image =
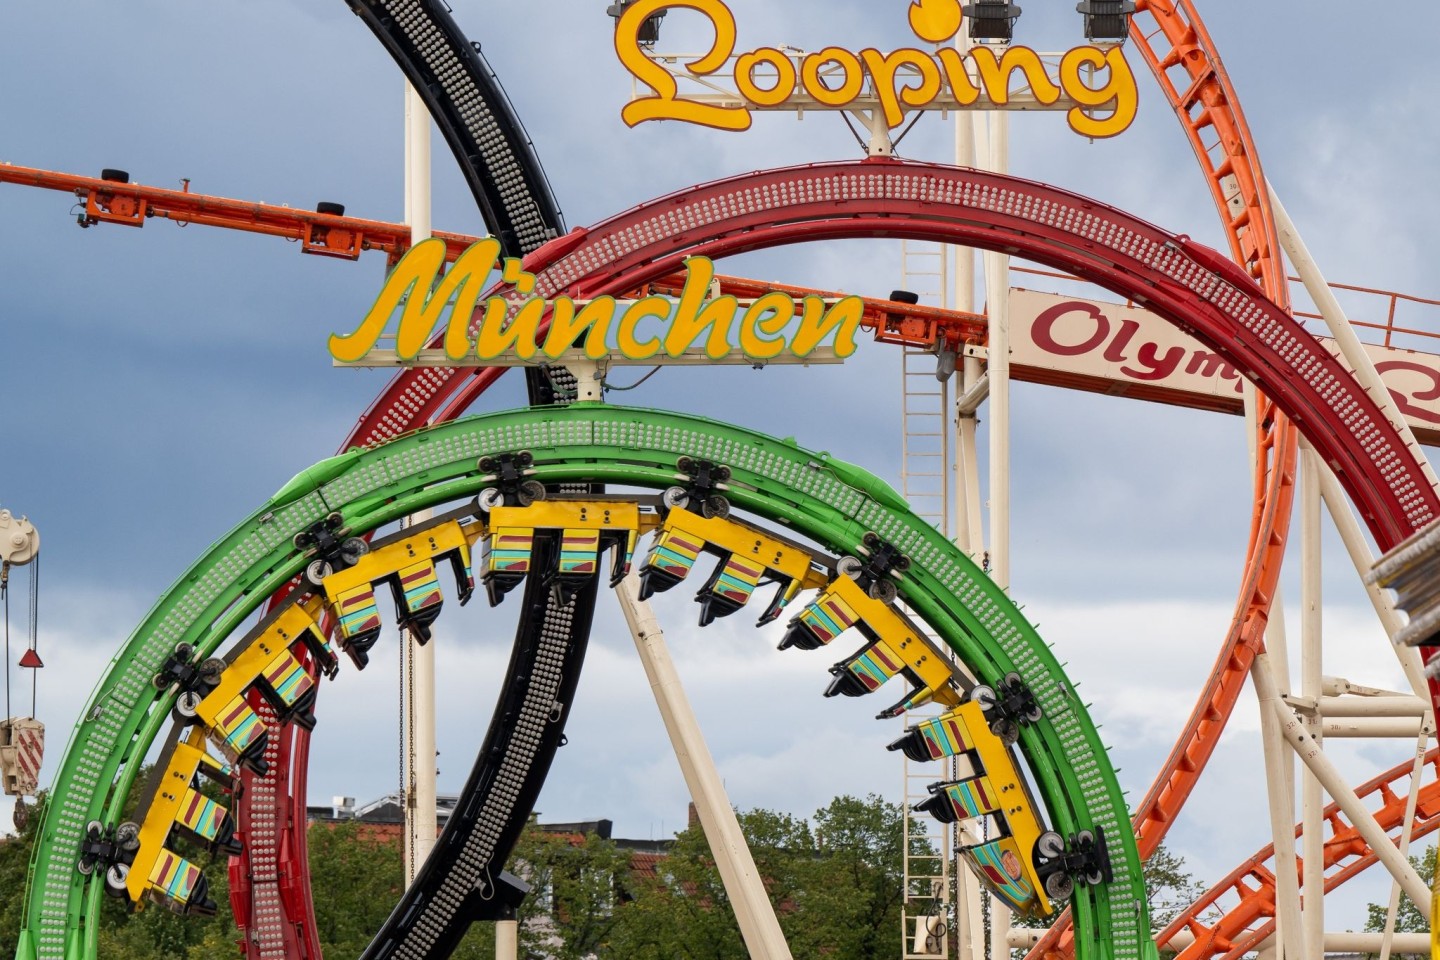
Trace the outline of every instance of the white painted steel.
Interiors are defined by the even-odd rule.
[[[1300,447],[1301,650],[1301,695],[1317,703],[1321,695],[1323,643],[1321,612],[1321,567],[1320,496],[1317,457],[1307,442]],[[1323,811],[1325,800],[1323,789],[1314,774],[1307,770],[1302,785],[1303,865],[1303,905],[1304,943],[1323,944],[1325,887]],[[1314,713],[1305,720],[1308,731],[1318,744],[1323,744],[1323,730],[1320,715]],[[1286,830],[1294,829],[1287,823]]]
[[[501,920],[496,922],[495,953],[496,960],[518,960],[518,921],[513,920]]]
[[[989,510],[989,575],[1003,589],[1010,590],[1009,548],[1010,544],[1010,336],[1008,298],[1009,257],[999,253],[987,251],[982,254],[986,295],[986,313],[988,320],[988,370],[990,415],[988,476]],[[1002,112],[978,112],[973,114],[977,167],[1001,173],[1008,172],[1009,136],[1009,114]],[[990,960],[1004,960],[1009,956],[1005,938],[1011,925],[1011,910],[992,896],[990,922]]]
[[[1397,843],[1400,854],[1408,857],[1419,793],[1428,745],[1428,736],[1417,737],[1410,778],[1410,788],[1402,821],[1401,834]],[[1386,919],[1382,933],[1383,938],[1379,960],[1389,960],[1394,948],[1395,924],[1398,910],[1400,889],[1398,882],[1392,882],[1390,896],[1387,904]]]
[[[1320,472],[1321,493],[1330,515],[1375,611],[1405,674],[1413,695],[1429,702],[1428,688],[1423,676],[1423,668],[1418,651],[1413,648],[1394,645],[1393,640],[1404,625],[1389,593],[1374,584],[1366,582],[1366,575],[1373,566],[1374,557],[1348,499],[1331,470],[1322,464]]]
[[[1323,718],[1322,728],[1327,738],[1380,739],[1415,738],[1424,728],[1428,735],[1433,735],[1434,728],[1427,715],[1425,721],[1417,717],[1371,717]]]
[[[406,699],[406,781],[403,785],[406,825],[405,863],[407,885],[412,882],[434,845],[437,834],[436,791],[435,672],[433,643],[422,644],[408,631],[402,631],[402,680],[409,695]],[[431,180],[430,115],[418,92],[407,82],[405,86],[405,212],[413,244],[431,236]],[[411,518],[412,523],[430,519],[430,510]]]
[[[615,590],[621,610],[630,629],[686,783],[736,917],[747,949],[755,960],[790,960],[791,955],[722,781],[666,647],[663,632],[649,604],[639,598],[639,573],[633,569]]]
[[[1282,698],[1272,673],[1267,654],[1261,653],[1255,658],[1260,669],[1252,669],[1252,678],[1255,682],[1263,711],[1272,713],[1279,721],[1284,740],[1317,777],[1386,868],[1400,883],[1405,893],[1426,916],[1430,905],[1430,890],[1411,864],[1402,856],[1372,815]],[[1285,874],[1283,867],[1277,862],[1277,880]]]
[[[1430,703],[1412,695],[1396,696],[1362,697],[1358,696],[1342,697],[1320,697],[1318,710],[1325,718],[1349,717],[1404,717],[1419,718],[1430,711]]]

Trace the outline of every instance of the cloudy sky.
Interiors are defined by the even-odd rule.
[[[333,452],[387,375],[331,369],[325,336],[350,328],[377,293],[383,264],[308,257],[272,238],[152,221],[143,229],[77,229],[66,194],[0,185],[1,242],[0,506],[31,516],[44,538],[39,715],[51,728],[49,775],[88,690],[148,606],[197,555],[299,469]],[[401,80],[389,57],[344,3],[93,3],[11,5],[0,38],[0,161],[77,173],[122,167],[138,182],[302,207],[338,200],[358,217],[402,218]],[[1250,513],[1244,436],[1239,419],[1018,384],[1015,391],[1013,590],[1091,699],[1127,788],[1137,800],[1174,737],[1230,618]],[[1208,24],[1243,101],[1268,173],[1331,279],[1435,296],[1437,100],[1427,61],[1440,13],[1419,5],[1360,34],[1351,3],[1208,4]],[[535,142],[570,226],[587,224],[672,189],[756,168],[858,155],[851,133],[833,116],[760,116],[749,133],[729,134],[671,123],[628,129],[618,120],[630,83],[612,53],[604,0],[502,5],[454,0],[455,16],[501,75]],[[781,654],[737,617],[698,632],[689,602],[667,596],[660,605],[675,656],[735,804],[809,813],[838,793],[900,793],[899,763],[882,749],[898,729],[869,720],[874,705],[821,701],[826,655]],[[629,637],[612,609],[598,623],[569,738],[538,806],[545,819],[612,818],[620,836],[665,837],[683,822],[686,795]],[[870,346],[842,369],[658,375],[624,401],[708,413],[828,451],[898,478],[899,359],[892,349]],[[1093,144],[1072,134],[1057,113],[1013,116],[1012,171],[1095,196],[1160,224],[1223,247],[1209,196],[1176,121],[1148,76],[1141,76],[1140,118],[1126,135]],[[382,652],[364,675],[348,670],[321,701],[310,800],[374,797],[396,788],[395,719],[373,705],[393,699],[397,672]],[[1200,878],[1217,879],[1267,841],[1255,709],[1245,703],[1171,842]],[[458,790],[488,721],[513,621],[477,607],[440,621],[441,790]],[[765,44],[894,48],[910,42],[903,1],[734,0],[742,50]],[[726,271],[877,295],[900,285],[899,244],[866,241],[814,245],[737,258]],[[1327,673],[1394,687],[1399,676],[1343,554],[1327,554]],[[1080,21],[1068,2],[1027,4],[1016,38],[1043,51],[1080,43]],[[473,202],[436,135],[434,226],[480,233]],[[1409,745],[1372,742],[1336,750],[1357,783],[1405,758]],[[907,157],[950,160],[952,130],[938,115],[924,118],[899,149]],[[697,18],[671,14],[661,49],[694,50],[707,40]],[[519,380],[506,379],[480,406],[492,410],[521,403]],[[12,603],[12,635],[23,635],[23,617]],[[1331,927],[1360,922],[1342,911]]]

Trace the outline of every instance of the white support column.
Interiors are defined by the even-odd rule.
[[[989,383],[990,439],[988,482],[990,577],[1007,592],[1010,587],[1009,545],[1010,539],[1010,338],[1008,306],[1008,256],[988,251],[983,254],[986,301],[989,334],[987,375]],[[977,166],[1003,173],[1008,169],[1009,118],[1007,112],[974,112]],[[990,960],[1003,960],[1009,955],[1006,940],[1011,922],[1011,910],[992,896],[991,903]]]
[[[1402,830],[1398,844],[1400,855],[1408,857],[1420,787],[1425,767],[1425,757],[1428,746],[1428,736],[1422,735],[1417,738],[1410,779],[1410,788],[1402,821]],[[1400,887],[1398,882],[1392,882],[1391,890],[1387,908],[1379,960],[1389,960],[1394,947],[1395,926],[1399,903]]]
[[[1307,443],[1302,443],[1300,453],[1301,585],[1301,696],[1317,708],[1306,719],[1306,728],[1318,744],[1323,743],[1322,718],[1318,709],[1322,693],[1321,548],[1319,471],[1317,456]],[[1302,787],[1303,859],[1303,920],[1306,944],[1324,944],[1324,791],[1317,778],[1307,770]]]
[[[1324,501],[1362,583],[1374,562],[1374,557],[1351,508],[1349,500],[1328,466],[1320,464],[1320,487]],[[1374,584],[1366,584],[1366,591],[1388,639],[1393,639],[1404,625],[1389,594]],[[1417,649],[1395,645],[1391,643],[1414,694],[1429,704],[1428,687],[1423,676],[1423,667]]]
[[[495,954],[496,960],[518,960],[518,923],[515,919],[498,920],[495,925]]]
[[[631,631],[701,823],[738,922],[748,953],[757,960],[790,960],[791,955],[719,775],[664,642],[663,633],[647,601],[639,600],[639,575],[633,570],[621,583],[615,594]]]
[[[436,796],[435,691],[434,642],[421,645],[407,630],[402,637],[402,681],[407,691],[405,812],[407,822],[405,860],[407,884],[412,882],[435,843],[437,831]],[[431,235],[431,185],[430,116],[418,93],[407,82],[405,86],[405,212],[413,244]],[[427,519],[432,515],[427,511],[412,518],[412,523]]]
[[[1400,853],[1346,781],[1281,697],[1269,667],[1267,654],[1259,654],[1255,662],[1263,668],[1251,670],[1263,711],[1271,712],[1279,720],[1284,740],[1314,773],[1390,874],[1399,881],[1404,892],[1426,916],[1430,905],[1430,890],[1411,864]],[[1277,862],[1277,881],[1280,869]]]
[[[1269,813],[1274,849],[1274,871],[1276,879],[1276,902],[1277,930],[1274,940],[1277,957],[1306,960],[1304,931],[1302,919],[1294,833],[1294,800],[1293,759],[1284,742],[1284,731],[1276,716],[1266,709],[1262,696],[1261,715],[1262,745],[1266,769],[1273,773],[1266,777]],[[1264,653],[1251,664],[1251,677],[1258,694],[1264,687],[1260,675],[1263,671],[1270,688],[1278,690],[1273,663]]]

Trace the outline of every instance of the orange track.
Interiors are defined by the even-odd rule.
[[[193,193],[187,189],[175,190],[106,180],[0,163],[0,181],[73,193],[85,208],[77,219],[83,227],[103,222],[139,227],[152,218],[242,230],[301,242],[304,253],[355,260],[365,251],[382,251],[393,264],[411,247],[409,225],[318,213],[294,208]],[[955,350],[967,343],[985,343],[987,330],[985,316],[873,298],[862,298],[865,304],[860,326],[875,333],[876,341],[930,347],[942,342]],[[780,292],[797,298],[809,295],[834,296],[833,292],[727,276],[717,276],[723,293],[750,299],[771,292]],[[445,241],[450,262],[481,237],[436,231],[433,236]],[[649,285],[658,292],[678,291],[685,281],[678,273]]]
[[[1177,960],[1216,957],[1235,960],[1270,936],[1275,930],[1276,888],[1272,846],[1267,846],[1221,881],[1161,933],[1157,940],[1162,949],[1183,929],[1195,936],[1195,942],[1178,954]],[[1325,833],[1324,847],[1325,889],[1327,893],[1376,862],[1376,856],[1353,825],[1347,822],[1334,802],[1324,809]],[[1382,828],[1398,843],[1407,798],[1392,787],[1399,781],[1408,780],[1414,763],[1408,760],[1356,789],[1361,800],[1371,800],[1371,811]],[[1411,839],[1417,839],[1440,828],[1440,784],[1432,774],[1440,773],[1440,749],[1431,749],[1424,760],[1433,777],[1419,791]],[[1201,920],[1203,913],[1218,909],[1223,911],[1217,919]],[[1302,833],[1302,824],[1294,829],[1297,839]],[[1297,872],[1303,867],[1297,857]]]
[[[1151,69],[1187,134],[1225,225],[1232,253],[1277,304],[1289,309],[1288,285],[1269,208],[1257,151],[1215,47],[1189,0],[1139,0],[1131,25],[1130,38]],[[1207,764],[1243,688],[1254,656],[1264,650],[1264,633],[1281,568],[1293,501],[1298,432],[1263,395],[1256,394],[1255,506],[1236,613],[1207,682],[1179,739],[1133,817],[1141,857],[1148,858],[1158,847]],[[1068,909],[1027,955],[1027,960],[1069,960],[1073,955],[1073,932]],[[1253,909],[1257,904],[1244,897],[1240,909]]]
[[[1210,39],[1189,0],[1140,0],[1131,30],[1132,41],[1149,64],[1190,139],[1227,229],[1233,254],[1277,303],[1288,307],[1288,289],[1256,153],[1232,88]],[[1212,673],[1181,736],[1136,813],[1134,822],[1142,856],[1153,853],[1194,787],[1239,696],[1255,654],[1263,650],[1263,635],[1283,556],[1293,498],[1297,432],[1263,396],[1257,397],[1257,454],[1254,513],[1237,611]],[[170,190],[0,164],[0,181],[73,192],[84,205],[81,225],[107,222],[140,227],[149,217],[244,230],[300,241],[303,252],[354,260],[364,251],[383,251],[392,264],[410,247],[407,225],[326,214],[193,193],[188,190]],[[984,316],[867,298],[863,324],[880,341],[926,346],[942,343],[952,348],[987,339]],[[820,290],[720,276],[723,293],[751,298],[773,290],[800,297]],[[1074,953],[1066,914],[1032,950],[1029,957],[1068,958]],[[1267,893],[1238,884],[1235,918],[1265,915]],[[478,237],[436,232],[447,243],[447,258],[453,260]],[[684,278],[674,275],[651,285],[658,291],[677,290]],[[1148,35],[1142,20],[1154,20]],[[1267,906],[1273,914],[1273,891]]]

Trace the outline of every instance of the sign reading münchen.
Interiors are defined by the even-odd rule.
[[[446,359],[458,362],[516,356],[523,361],[546,362],[571,353],[580,344],[584,357],[593,360],[618,356],[630,361],[680,357],[693,347],[702,347],[705,356],[715,361],[732,355],[737,347],[747,360],[772,360],[784,354],[802,358],[833,337],[834,356],[844,359],[856,350],[855,334],[863,312],[863,300],[852,295],[833,302],[811,295],[798,300],[774,291],[743,305],[733,296],[707,297],[715,272],[709,258],[693,257],[685,260],[686,278],[678,299],[652,295],[625,304],[609,296],[581,302],[562,296],[551,299],[533,295],[537,279],[512,257],[501,261],[499,240],[489,238],[471,245],[441,278],[447,246],[435,237],[416,244],[395,267],[377,299],[353,332],[329,337],[329,352],[339,364],[358,364],[377,348],[394,313],[401,313],[393,337],[396,357],[403,362],[417,357],[444,321],[443,349]],[[480,300],[498,266],[502,291]]]

